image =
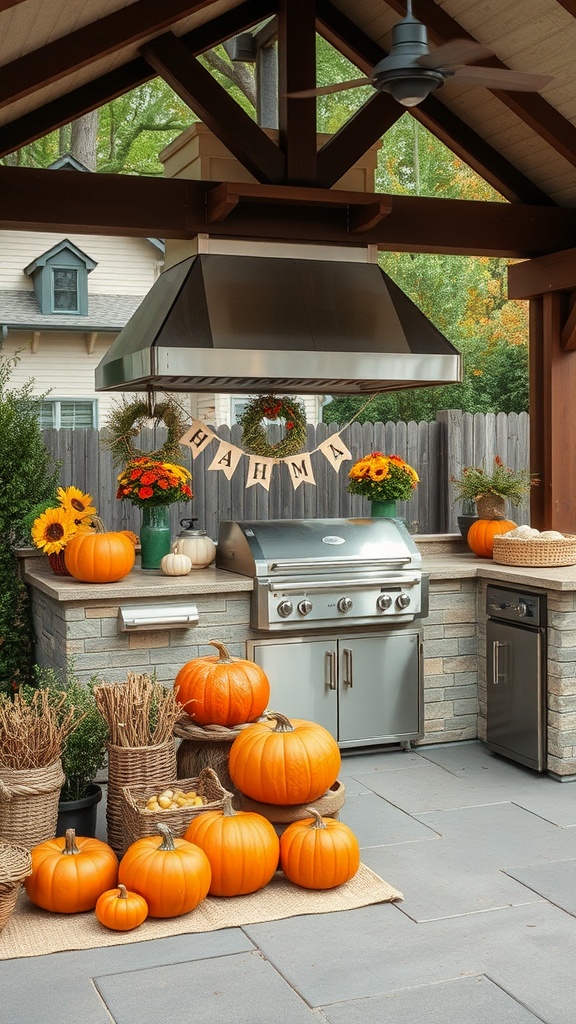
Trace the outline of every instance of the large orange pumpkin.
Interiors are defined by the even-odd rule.
[[[336,781],[341,764],[340,752],[336,741],[325,728],[313,722],[296,719],[291,720],[275,711],[267,715],[269,721],[253,723],[241,732],[230,747],[229,762],[229,773],[238,790],[257,801],[277,805],[308,803],[317,799]]]
[[[467,536],[467,542],[472,551],[479,557],[492,558],[494,541],[494,536],[505,533],[515,528],[517,524],[511,520],[501,519],[479,519],[470,526]]]
[[[132,930],[142,924],[148,915],[148,907],[144,898],[135,892],[128,892],[124,885],[119,885],[118,887],[104,892],[99,896],[95,908],[95,915],[99,922],[109,929],[120,931]]]
[[[270,684],[264,671],[254,662],[230,656],[224,644],[216,640],[209,640],[210,644],[218,649],[218,654],[195,658],[185,664],[178,673],[174,683],[179,703],[183,705],[186,712],[199,725],[217,724],[228,728],[258,719],[267,706],[270,694]]]
[[[313,808],[307,808],[312,817],[295,821],[288,825],[280,838],[280,864],[287,878],[294,883],[307,889],[329,889],[340,885],[351,879],[357,873],[360,862],[359,844],[352,830],[342,822],[333,818],[324,818]]]
[[[147,901],[149,917],[170,918],[187,913],[196,907],[207,895],[211,879],[210,863],[204,852],[197,846],[181,838],[173,837],[168,826],[158,823],[158,835],[143,837],[129,846],[120,863],[117,881],[140,895]]]
[[[253,812],[235,811],[232,805],[232,794],[226,793],[223,800],[223,809],[203,812],[192,820],[185,833],[184,838],[202,849],[210,861],[212,876],[209,893],[216,896],[236,896],[254,892],[265,886],[272,878],[278,866],[279,856],[279,841],[273,825],[260,814]]]
[[[36,905],[46,910],[58,913],[76,913],[93,909],[101,893],[117,885],[118,861],[115,853],[106,843],[94,838],[76,837],[73,829],[68,829],[65,836],[45,841],[32,849],[32,873],[24,882],[29,899]]]
[[[107,532],[102,528],[97,531],[78,531],[68,542],[64,550],[64,561],[69,573],[75,578],[83,582],[102,583],[116,582],[128,574],[133,567],[135,560],[135,548],[129,537],[124,532]]]

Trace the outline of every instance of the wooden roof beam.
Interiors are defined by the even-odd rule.
[[[399,118],[404,111],[390,96],[384,93],[377,93],[357,110],[334,136],[319,149],[317,156],[317,180],[319,185],[326,188],[333,186],[367,151],[370,146],[374,145]]]
[[[285,178],[285,158],[281,151],[204,67],[199,62],[173,33],[167,33],[142,47],[142,55],[180,97],[201,119],[243,165],[261,182],[278,182]]]
[[[278,9],[278,92],[279,144],[286,156],[286,181],[293,183],[310,184],[316,182],[316,152],[317,148],[316,97],[295,99],[290,97],[290,93],[309,88],[314,88],[316,84],[316,25],[314,0],[279,0]]]

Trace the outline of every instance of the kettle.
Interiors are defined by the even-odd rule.
[[[191,559],[192,569],[201,569],[207,566],[214,560],[216,552],[216,546],[213,540],[207,536],[206,531],[194,528],[197,519],[180,519],[181,531],[172,546],[172,552],[186,555]]]

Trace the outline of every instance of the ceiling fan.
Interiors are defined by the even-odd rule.
[[[537,91],[550,81],[552,76],[514,71],[509,69],[470,66],[472,62],[495,56],[493,51],[472,40],[454,39],[432,50],[428,46],[426,26],[412,15],[412,0],[407,0],[407,14],[392,30],[392,43],[389,54],[374,67],[371,76],[322,87],[289,93],[289,97],[302,98],[323,95],[371,84],[379,91],[388,92],[401,104],[407,107],[415,106],[451,78],[492,89],[515,91]]]

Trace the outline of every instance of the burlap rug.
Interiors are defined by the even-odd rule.
[[[264,889],[254,894],[226,899],[209,897],[192,912],[181,917],[166,920],[148,919],[137,929],[124,933],[110,931],[99,924],[93,912],[73,915],[56,915],[32,906],[22,888],[14,912],[0,935],[0,959],[29,957],[67,950],[78,950],[137,942],[187,933],[197,933],[277,920],[294,916],[334,912],[403,899],[402,894],[361,863],[356,876],[349,882],[335,889],[321,892],[305,890],[293,885],[279,872]]]

